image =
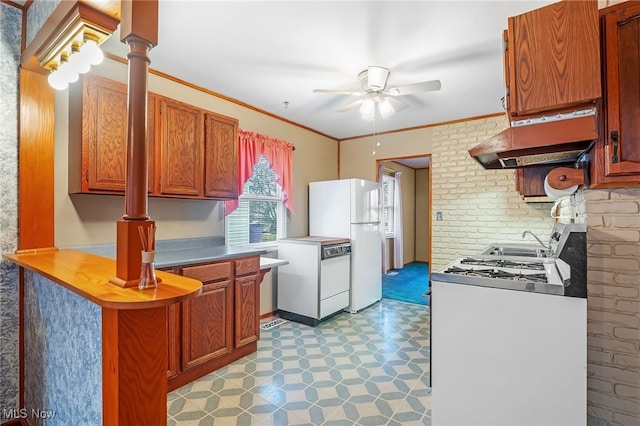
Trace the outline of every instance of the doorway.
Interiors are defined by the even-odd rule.
[[[377,180],[381,179],[380,173],[392,176],[399,173],[399,180],[401,199],[402,216],[401,240],[397,242],[394,233],[385,233],[383,252],[383,297],[423,304],[428,304],[428,288],[429,266],[431,259],[431,158],[429,154],[383,159],[377,160]],[[399,248],[402,253],[401,266],[398,266],[398,259],[394,262],[394,246],[401,241]]]

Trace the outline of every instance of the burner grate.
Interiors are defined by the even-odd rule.
[[[483,259],[469,258],[465,258],[460,260],[460,264],[471,265],[501,267],[518,269],[535,270],[544,270],[544,265],[539,262],[531,262],[513,261],[501,259]]]

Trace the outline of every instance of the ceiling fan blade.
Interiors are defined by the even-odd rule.
[[[400,111],[406,109],[409,105],[404,102],[399,100],[392,97],[385,97],[385,100],[389,102],[392,106],[395,112]]]
[[[315,93],[336,94],[343,94],[347,95],[356,96],[364,94],[362,91],[344,90],[321,89],[320,89],[314,89],[313,92]]]
[[[387,91],[385,93],[392,96],[398,96],[414,94],[424,92],[433,91],[437,91],[441,89],[441,84],[440,80],[430,80],[432,81],[427,81],[398,86],[391,88]]]
[[[336,111],[339,112],[345,112],[352,109],[357,107],[361,105],[364,101],[364,99],[360,99],[353,102],[338,110]]]

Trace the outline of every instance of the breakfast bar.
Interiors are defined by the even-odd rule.
[[[4,254],[4,258],[24,268],[23,302],[24,310],[24,378],[25,400],[37,406],[31,407],[49,413],[54,424],[164,424],[166,419],[167,359],[167,307],[198,295],[201,291],[202,285],[200,281],[158,270],[157,275],[162,281],[156,289],[121,288],[108,282],[115,275],[116,265],[114,260],[80,251],[52,248]]]

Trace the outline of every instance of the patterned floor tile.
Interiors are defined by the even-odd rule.
[[[372,306],[355,314],[341,313],[315,327],[311,327],[290,321],[268,330],[262,330],[257,352],[220,369],[169,394],[167,399],[168,415],[167,425],[194,425],[275,426],[308,425],[312,426],[421,425],[431,425],[431,398],[429,385],[429,309],[425,306],[384,299]]]

